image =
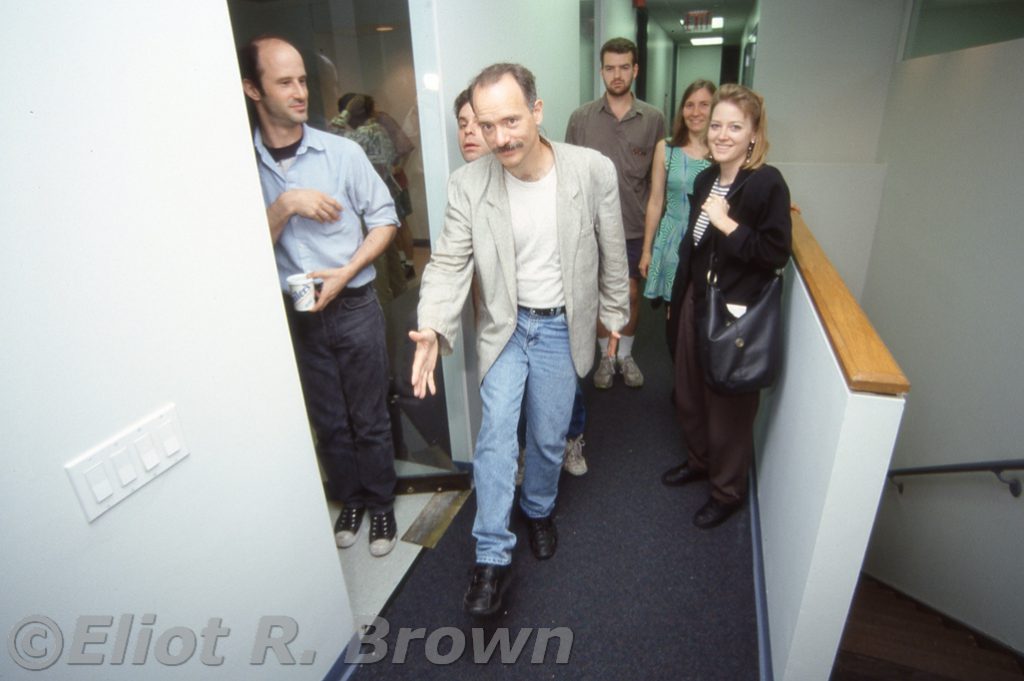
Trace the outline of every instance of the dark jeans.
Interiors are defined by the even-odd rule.
[[[580,380],[577,380],[576,390],[575,395],[572,414],[567,435],[567,439],[574,439],[582,435],[584,431],[586,420],[586,412],[581,384]]]
[[[396,481],[393,446],[387,404],[389,365],[386,349],[384,316],[371,285],[355,291],[345,291],[320,313],[295,312],[289,297],[285,303],[300,377],[308,414],[317,438],[317,452],[325,470],[331,495],[346,505],[367,507],[372,512],[392,509]]]

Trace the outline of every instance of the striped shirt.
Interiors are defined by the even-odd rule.
[[[693,233],[693,239],[695,245],[699,243],[709,224],[709,217],[706,211],[702,210],[694,226]],[[709,196],[725,197],[732,185],[722,186],[716,177]]]

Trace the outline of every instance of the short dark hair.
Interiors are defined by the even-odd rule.
[[[600,63],[603,64],[603,59],[606,52],[612,52],[618,54],[624,54],[629,53],[632,57],[632,62],[634,65],[638,63],[638,51],[635,43],[625,38],[620,37],[613,38],[604,43],[600,52]]]
[[[514,78],[521,89],[529,109],[533,110],[537,98],[535,80],[533,74],[525,67],[519,64],[505,63],[496,63],[483,69],[473,80],[468,88],[472,94],[477,88],[494,84],[506,75],[510,75]]]
[[[261,80],[262,72],[259,61],[259,51],[262,43],[272,40],[278,40],[291,46],[297,50],[292,42],[279,35],[267,33],[254,37],[238,49],[237,56],[242,79],[252,82],[260,93],[264,93]]]
[[[471,93],[470,88],[468,88],[459,93],[454,102],[454,113],[457,120],[462,109],[466,104],[470,104],[472,107],[471,98]]]

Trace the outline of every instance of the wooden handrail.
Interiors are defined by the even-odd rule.
[[[890,395],[900,395],[909,392],[910,383],[807,226],[800,214],[794,211],[792,236],[794,260],[807,286],[816,309],[839,361],[848,385],[852,390]]]

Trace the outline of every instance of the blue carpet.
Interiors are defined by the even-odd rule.
[[[682,460],[684,448],[669,398],[672,370],[663,339],[662,310],[653,311],[645,305],[634,354],[647,379],[644,387],[635,391],[624,386],[619,375],[613,388],[599,392],[585,380],[588,415],[585,454],[591,471],[580,479],[563,474],[556,516],[560,544],[553,559],[541,563],[531,556],[524,524],[514,510],[513,526],[519,538],[513,559],[514,581],[505,613],[487,622],[474,621],[462,612],[462,600],[474,556],[471,530],[476,498],[468,500],[436,548],[426,551],[383,614],[390,627],[384,660],[358,667],[354,681],[373,679],[622,679],[716,681],[754,681],[759,677],[749,512],[746,506],[725,524],[711,531],[698,530],[690,520],[709,494],[706,482],[673,489],[660,485],[660,472]],[[473,628],[480,628],[484,644],[506,628],[510,640],[525,639],[525,647],[515,660],[496,651],[487,663],[474,660]],[[558,662],[559,638],[539,643],[538,629],[571,629],[573,643],[561,642],[569,660]],[[402,662],[395,658],[400,628],[423,628],[428,639],[412,639]],[[455,657],[461,640],[465,651],[447,664],[437,663]],[[541,661],[532,661],[536,650],[544,654]]]

